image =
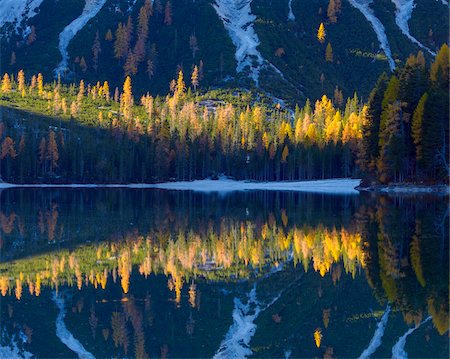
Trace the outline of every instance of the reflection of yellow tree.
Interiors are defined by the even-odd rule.
[[[323,276],[333,270],[333,280],[337,280],[341,275],[336,276],[332,264],[342,262],[346,272],[355,275],[359,266],[364,266],[364,259],[361,236],[344,229],[328,229],[320,225],[316,227],[286,228],[283,223],[280,227],[272,214],[267,223],[258,226],[250,222],[223,221],[218,232],[210,227],[206,234],[179,231],[173,234],[159,232],[151,233],[144,237],[134,233],[121,242],[105,242],[98,245],[81,247],[72,252],[63,251],[47,256],[40,256],[3,265],[4,269],[12,275],[2,277],[0,284],[3,296],[16,285],[14,272],[15,268],[25,268],[25,283],[35,295],[39,295],[41,284],[57,287],[61,283],[68,285],[75,284],[81,290],[83,284],[105,289],[110,275],[115,283],[117,274],[124,293],[128,294],[133,265],[137,265],[139,274],[147,277],[152,273],[163,273],[170,278],[169,287],[175,294],[175,302],[180,303],[183,284],[190,281],[190,277],[201,276],[208,278],[225,278],[230,274],[240,277],[248,276],[250,268],[276,264],[287,260],[293,256],[295,265],[301,262],[306,271],[311,266]],[[27,265],[31,261],[33,265]]]

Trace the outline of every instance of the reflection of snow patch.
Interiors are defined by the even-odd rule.
[[[395,4],[396,8],[396,13],[395,20],[397,25],[405,36],[407,36],[411,41],[427,51],[432,55],[436,57],[436,53],[431,50],[420,42],[414,37],[410,33],[408,22],[412,15],[413,10],[415,6],[414,0],[390,0]]]
[[[219,349],[213,358],[244,358],[250,356],[252,352],[249,347],[250,341],[256,330],[256,325],[254,322],[259,315],[261,311],[259,304],[256,297],[256,284],[248,295],[248,300],[245,305],[237,298],[234,299],[233,322],[219,348]]]
[[[295,16],[292,9],[292,1],[294,0],[289,0],[288,5],[289,11],[288,16],[288,20],[291,21],[295,21]]]
[[[314,192],[319,193],[342,194],[356,194],[360,193],[354,188],[359,185],[361,181],[357,179],[337,179],[310,181],[294,181],[264,182],[242,181],[238,181],[222,178],[219,180],[199,180],[188,182],[173,182],[148,185],[154,188],[173,190],[190,190],[202,192],[220,192],[249,191],[256,190],[279,191]]]
[[[373,0],[349,0],[350,4],[361,12],[371,24],[373,29],[374,30],[379,41],[381,49],[383,50],[388,60],[390,69],[393,70],[395,69],[395,63],[393,59],[389,44],[384,27],[380,20],[374,15],[373,11],[370,6]]]
[[[296,282],[293,282],[286,288],[281,291],[266,304],[261,308],[262,303],[257,300],[256,293],[257,282],[252,289],[247,295],[247,303],[243,304],[241,300],[237,298],[234,299],[235,306],[232,314],[233,322],[214,357],[215,359],[246,358],[252,354],[249,344],[256,330],[256,325],[254,322],[258,317],[260,313],[265,311],[275,303],[287,289],[291,287]],[[283,265],[281,264],[273,268],[260,279],[263,280],[280,271],[283,269]]]
[[[388,305],[387,309],[378,323],[374,334],[369,344],[369,345],[363,352],[360,356],[359,359],[363,359],[370,358],[370,357],[378,348],[381,344],[382,337],[383,337],[388,318],[390,311],[390,306]]]
[[[407,337],[411,334],[422,325],[430,320],[431,320],[431,316],[430,316],[417,326],[408,330],[403,336],[399,338],[399,339],[392,349],[392,358],[397,359],[407,359],[408,357],[406,352],[404,348],[405,348],[406,341]]]
[[[10,359],[23,358],[28,359],[33,357],[34,356],[30,353],[26,351],[19,349],[17,343],[14,335],[10,342],[9,346],[4,346],[0,345],[0,359]],[[22,336],[24,335],[21,331],[20,335]],[[21,338],[23,343],[24,342],[23,338]],[[25,340],[26,342],[26,337]]]
[[[106,2],[106,0],[86,0],[86,2],[82,14],[68,25],[64,29],[59,36],[59,43],[58,47],[60,52],[62,56],[62,59],[58,66],[55,70],[55,75],[62,74],[68,69],[68,62],[69,56],[67,48],[70,42],[75,36],[100,10]]]
[[[235,57],[237,61],[237,72],[242,72],[246,67],[250,68],[252,80],[258,85],[259,80],[259,73],[264,63],[264,59],[261,54],[256,48],[260,43],[259,39],[253,27],[253,22],[257,17],[251,13],[251,0],[216,0],[214,6],[217,13],[223,22],[225,28],[228,32],[233,43],[236,47]]]
[[[16,30],[20,27],[21,23],[35,16],[39,7],[44,0],[0,0],[0,28],[7,23],[15,23]]]
[[[53,300],[57,306],[60,311],[57,317],[56,322],[56,334],[63,344],[64,344],[71,350],[77,354],[80,359],[95,359],[95,357],[83,347],[83,345],[76,339],[74,337],[67,328],[64,322],[65,314],[64,300],[60,297],[59,297],[54,293]]]
[[[449,5],[448,0],[437,0],[435,1],[439,1],[437,2],[441,1],[442,4],[448,6]]]

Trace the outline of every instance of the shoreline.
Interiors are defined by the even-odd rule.
[[[23,188],[84,188],[88,189],[101,188],[148,189],[155,189],[175,191],[190,191],[208,193],[218,193],[248,191],[279,191],[302,192],[337,194],[353,194],[368,193],[391,194],[437,194],[441,195],[450,194],[450,186],[441,184],[439,185],[426,185],[407,183],[399,184],[363,186],[363,182],[359,179],[340,178],[319,180],[287,181],[273,181],[263,182],[251,180],[236,180],[225,177],[219,177],[219,179],[208,179],[188,181],[180,181],[149,183],[50,183],[20,184],[0,182],[0,189]]]
[[[445,184],[433,185],[425,185],[409,183],[402,183],[404,184],[381,185],[364,186],[360,185],[355,189],[361,192],[372,193],[401,194],[450,194],[450,186]]]

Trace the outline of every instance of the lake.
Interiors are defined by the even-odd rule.
[[[273,358],[396,357],[448,358],[449,349],[449,243],[448,196],[397,196],[373,194],[347,195],[326,195],[309,193],[256,191],[206,194],[192,192],[142,189],[64,189],[14,188],[0,192],[0,324],[1,336],[0,357],[79,358],[146,357],[189,358],[199,357],[240,358],[248,356]]]

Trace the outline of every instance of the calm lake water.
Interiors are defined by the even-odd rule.
[[[0,342],[0,357],[72,358],[153,357],[183,358],[198,357],[241,358],[247,356],[274,358],[310,358],[403,357],[447,358],[449,351],[449,230],[447,197],[369,195],[343,196],[274,192],[246,192],[223,195],[154,190],[100,189],[11,189],[0,192]]]

